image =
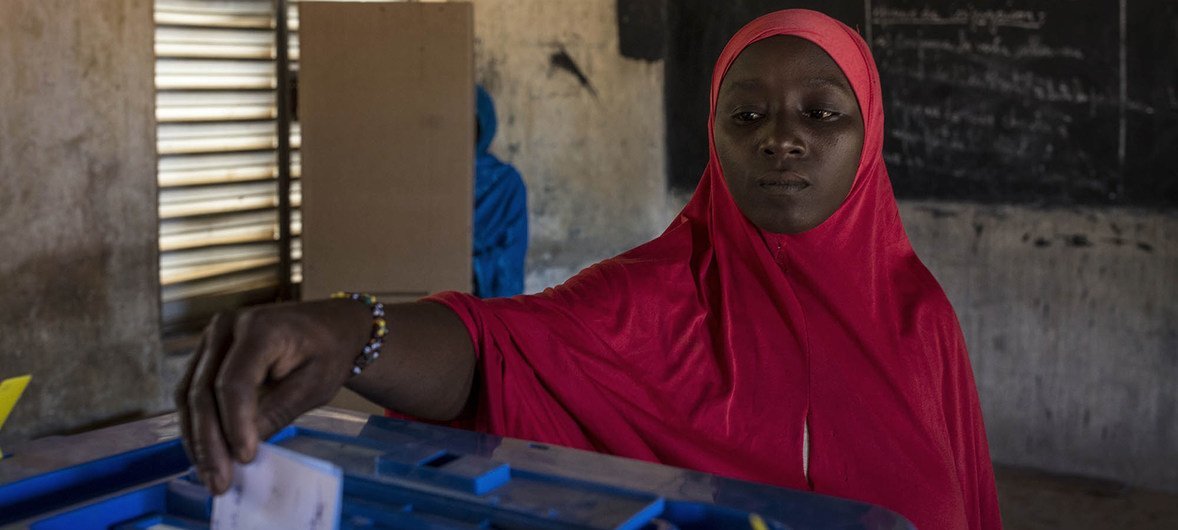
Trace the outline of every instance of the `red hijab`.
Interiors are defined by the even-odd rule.
[[[553,443],[870,502],[895,510],[922,528],[1001,528],[992,471],[978,400],[959,324],[941,288],[913,252],[904,232],[882,157],[883,116],[878,74],[866,43],[852,29],[816,11],[786,10],[762,16],[741,29],[726,46],[716,65],[711,86],[710,161],[690,202],[661,237],[586,269],[563,284],[532,296],[485,300],[448,292],[431,299],[451,307],[466,323],[480,360],[472,427],[491,433]],[[864,121],[864,147],[852,188],[840,208],[818,227],[796,235],[771,234],[758,229],[740,212],[727,189],[711,134],[720,82],[737,55],[751,43],[775,35],[793,35],[814,42],[835,60],[855,91]],[[803,428],[809,424],[809,476],[803,470]]]

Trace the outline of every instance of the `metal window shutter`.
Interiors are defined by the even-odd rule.
[[[176,337],[198,331],[216,311],[277,300],[281,286],[278,185],[277,89],[274,3],[270,0],[155,0],[156,104],[160,227],[159,231],[162,326],[165,337]],[[299,206],[298,124],[291,124],[291,188],[293,259],[298,260]],[[292,62],[298,47],[290,47]]]

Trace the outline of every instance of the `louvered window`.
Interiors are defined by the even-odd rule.
[[[278,111],[287,98],[279,92],[278,64],[297,64],[297,46],[289,46],[289,62],[276,44],[283,34],[276,27],[288,18],[292,43],[297,23],[293,2],[266,0],[155,0],[156,103],[158,152],[160,276],[164,335],[171,339],[194,335],[216,311],[290,297],[299,280],[299,198],[298,127]],[[289,17],[276,16],[276,6],[285,6]],[[282,259],[288,248],[290,260]]]

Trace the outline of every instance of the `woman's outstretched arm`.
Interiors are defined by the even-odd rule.
[[[389,329],[380,358],[353,377],[351,373],[353,362],[372,333],[373,314],[363,303],[341,299],[253,307],[216,315],[207,327],[187,371],[174,393],[185,447],[202,480],[217,495],[230,486],[233,461],[252,462],[258,443],[309,410],[329,402],[343,385],[378,404],[422,418],[438,420],[452,419],[462,411],[469,397],[476,361],[469,334],[458,316],[440,304],[423,302],[389,305],[385,307]]]

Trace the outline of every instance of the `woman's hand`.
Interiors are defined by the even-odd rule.
[[[461,413],[469,398],[475,370],[475,356],[469,333],[459,317],[442,305],[426,302],[385,305],[390,331],[384,342],[382,355],[359,375],[351,377],[352,365],[371,335],[373,322],[370,308],[348,298],[254,307],[217,315],[207,327],[186,374],[176,390],[175,397],[185,448],[201,479],[215,495],[225,491],[231,482],[233,460],[246,464],[253,460],[258,443],[311,409],[329,402],[344,383],[374,403],[425,419],[449,420]]]
[[[341,299],[254,307],[216,315],[206,329],[185,376],[176,390],[175,397],[185,448],[203,482],[216,494],[226,491],[231,481],[233,460],[244,463],[252,461],[259,442],[293,421],[304,412],[329,402],[349,378],[354,360],[368,340],[372,326],[371,312],[363,304]]]

